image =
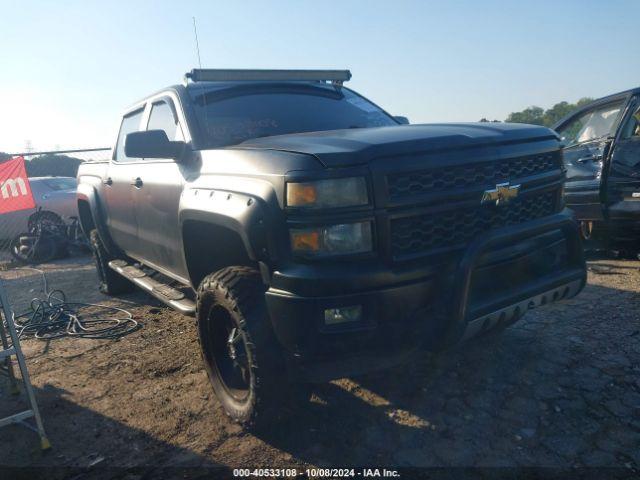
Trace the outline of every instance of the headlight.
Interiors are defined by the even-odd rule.
[[[287,206],[293,207],[324,208],[340,207],[364,205],[368,204],[368,197],[365,177],[351,177],[349,178],[330,179],[308,182],[295,183],[293,182],[287,184]]]
[[[372,251],[372,235],[370,222],[359,222],[361,223],[341,224],[337,225],[290,230],[291,245],[294,253],[313,256],[324,256],[365,253]]]

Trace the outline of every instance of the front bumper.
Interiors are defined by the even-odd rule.
[[[576,225],[566,210],[556,215],[518,225],[495,230],[475,239],[462,254],[443,263],[391,266],[382,264],[296,265],[275,273],[271,287],[266,294],[267,306],[276,335],[286,353],[294,375],[316,380],[355,374],[400,363],[414,352],[424,348],[437,349],[457,343],[517,318],[528,309],[576,295],[585,284],[586,274],[581,242]],[[324,322],[324,309],[361,305],[363,310],[362,321],[338,326],[327,326]]]

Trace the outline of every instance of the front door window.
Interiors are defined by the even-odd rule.
[[[624,102],[616,102],[618,103],[605,105],[589,111],[572,120],[561,128],[559,132],[567,147],[608,137],[614,135],[618,118],[623,108]]]
[[[175,111],[172,105],[163,100],[153,103],[147,127],[147,130],[164,130],[169,140],[184,141],[184,137]]]
[[[567,171],[567,178],[568,182],[583,181],[599,183],[601,178],[604,157],[611,143],[611,139],[615,134],[615,130],[618,124],[618,119],[624,107],[624,100],[591,109],[575,117],[558,129],[560,135],[565,145],[564,160]]]

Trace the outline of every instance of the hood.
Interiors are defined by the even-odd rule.
[[[457,124],[432,124],[395,126],[372,128],[336,130],[272,136],[248,140],[231,148],[252,149],[269,149],[314,155],[327,167],[338,167],[365,164],[376,158],[391,156],[449,150],[546,140],[558,140],[557,134],[548,128],[523,124],[483,123],[459,123]]]

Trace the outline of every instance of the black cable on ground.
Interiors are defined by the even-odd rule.
[[[42,274],[46,299],[35,298],[31,301],[30,310],[15,317],[19,337],[30,335],[36,338],[44,340],[66,336],[96,339],[115,339],[128,334],[140,328],[140,324],[135,320],[129,311],[119,308],[100,304],[68,302],[64,293],[60,290],[48,291],[48,282],[44,271],[38,269],[25,267],[24,270],[33,270]]]

